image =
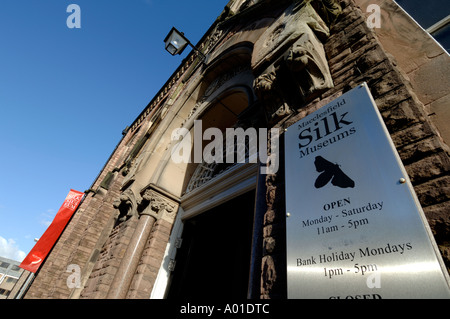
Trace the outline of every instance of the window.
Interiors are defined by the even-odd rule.
[[[450,14],[447,18],[445,26],[432,33],[431,33],[436,40],[448,51],[446,52],[450,52]]]
[[[10,264],[6,262],[1,262],[0,265],[1,268],[5,268],[5,269],[9,267]]]
[[[450,52],[450,1],[446,0],[433,0],[429,1],[417,0],[396,0],[397,3],[420,25],[428,32],[441,44],[443,48]]]
[[[11,269],[13,271],[20,271],[21,269],[19,266],[15,265],[13,265]]]

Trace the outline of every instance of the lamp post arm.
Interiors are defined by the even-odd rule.
[[[192,48],[202,59],[203,62],[206,58],[206,56],[198,49],[189,41],[188,40],[188,45],[192,47]]]

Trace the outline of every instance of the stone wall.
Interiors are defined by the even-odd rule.
[[[450,90],[450,57],[433,38],[414,21],[392,0],[354,0],[365,15],[369,16],[371,12],[367,12],[367,5],[376,4],[380,7],[381,19],[381,27],[373,30],[385,50],[394,56],[399,66],[405,74],[418,99],[423,103],[426,113],[437,128],[445,141],[450,141],[450,107]]]
[[[328,90],[306,106],[295,107],[295,112],[274,125],[284,129],[352,88],[365,81],[368,85],[416,191],[430,225],[447,267],[450,267],[450,232],[450,168],[449,149],[430,119],[424,106],[416,96],[403,71],[399,68],[393,56],[386,52],[380,44],[376,35],[367,25],[363,13],[352,0],[340,1],[343,11],[330,30],[330,36],[324,43],[325,50],[334,84],[334,88]],[[267,176],[266,180],[268,208],[264,218],[264,237],[261,282],[261,298],[284,298],[286,294],[285,270],[284,231],[273,232],[272,229],[279,229],[279,225],[285,219],[283,174],[281,169],[276,175]]]
[[[119,224],[113,229],[99,254],[93,270],[80,296],[81,299],[102,299],[106,297],[112,282],[128,245],[131,237],[136,227],[137,222],[137,218],[132,218],[126,222]]]
[[[112,230],[99,255],[95,257],[96,263],[80,295],[80,299],[94,299],[117,298],[114,294],[114,290],[125,286],[125,292],[118,298],[137,299],[148,299],[161,266],[166,248],[170,235],[176,210],[176,203],[170,200],[166,200],[162,194],[155,194],[155,190],[144,194],[138,206],[129,207],[131,213],[127,219],[120,219],[120,213],[116,225]],[[125,192],[120,197],[120,202],[116,201],[114,206],[123,212],[120,204],[128,201],[129,197],[124,196]],[[145,217],[153,220],[143,228],[142,224]],[[122,285],[121,282],[126,276],[130,281]],[[137,244],[144,247],[140,253]],[[132,265],[134,260],[136,267]],[[148,231],[143,230],[145,227]],[[126,264],[125,268],[122,264]]]
[[[172,227],[172,223],[162,219],[156,220],[156,222],[148,239],[144,250],[135,274],[131,283],[129,291],[127,295],[127,299],[149,299],[159,271],[162,263],[167,243],[168,243]]]

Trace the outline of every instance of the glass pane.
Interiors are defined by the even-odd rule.
[[[432,36],[448,51],[446,52],[450,52],[450,25],[448,25],[443,28],[433,33]]]
[[[396,0],[396,2],[416,20],[425,30],[437,22],[443,19],[450,14],[450,0],[430,0],[426,1],[420,0]]]
[[[0,262],[0,267],[3,268],[8,268],[10,264],[6,262]]]

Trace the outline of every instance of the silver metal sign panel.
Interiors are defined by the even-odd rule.
[[[364,83],[289,127],[285,133],[288,291],[288,298],[338,298],[342,299],[423,298],[450,298],[450,293],[447,274],[422,210],[403,166],[367,87]]]

